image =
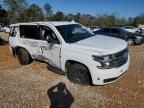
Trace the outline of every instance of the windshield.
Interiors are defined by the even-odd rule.
[[[81,40],[94,36],[94,34],[87,30],[85,27],[78,24],[69,24],[71,25],[66,25],[56,26],[57,29],[62,36],[64,40],[68,43],[74,43]]]

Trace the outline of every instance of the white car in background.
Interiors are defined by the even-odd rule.
[[[10,26],[8,25],[6,26],[4,26],[3,29],[4,32],[9,33],[10,31]]]
[[[144,35],[144,25],[140,25],[137,27],[139,27],[136,32],[138,34]]]
[[[131,26],[126,26],[122,27],[122,28],[129,32],[133,33],[137,33],[135,32],[139,29],[138,28]]]
[[[144,30],[144,25],[139,25],[138,27],[143,30]]]

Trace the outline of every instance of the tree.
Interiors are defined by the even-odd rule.
[[[27,7],[28,4],[26,0],[3,0],[3,1],[7,7],[8,10],[16,10],[16,11],[24,9],[26,7]]]
[[[7,23],[7,14],[8,14],[6,10],[2,8],[1,4],[0,6],[0,23]]]
[[[59,21],[61,21],[65,19],[63,12],[59,11],[54,15],[54,20]]]
[[[3,0],[3,1],[6,6],[8,13],[8,18],[11,19],[11,23],[12,23],[15,22],[13,23],[17,22],[17,20],[19,16],[21,13],[22,12],[26,9],[27,5],[28,5],[26,0]]]
[[[78,13],[74,16],[74,20],[77,22],[79,22],[79,20],[81,15],[82,14]]]
[[[136,26],[140,24],[144,24],[144,14],[142,14],[134,18],[133,25],[135,25]]]
[[[47,2],[44,6],[45,12],[46,10],[46,15],[49,16],[53,15],[52,14],[52,8],[50,4],[48,3]]]
[[[41,21],[45,18],[44,17],[42,10],[38,5],[34,4],[32,4],[32,6],[31,4],[27,10],[25,10],[23,14],[25,14],[27,16],[26,19],[28,21]]]
[[[74,19],[74,15],[73,14],[69,14],[65,16],[65,19],[69,21],[75,20]]]

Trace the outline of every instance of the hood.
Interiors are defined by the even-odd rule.
[[[82,40],[76,43],[71,44],[71,47],[79,48],[85,50],[94,51],[92,52],[97,52],[103,55],[112,54],[120,51],[126,48],[127,47],[127,43],[123,40],[111,37],[100,35],[95,35],[95,36]]]

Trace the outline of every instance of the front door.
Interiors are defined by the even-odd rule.
[[[44,61],[48,62],[50,64],[55,67],[60,68],[60,54],[61,46],[60,42],[55,33],[50,27],[41,25],[40,27],[39,25],[40,29],[40,36],[39,49],[41,53],[41,54],[43,57]]]

